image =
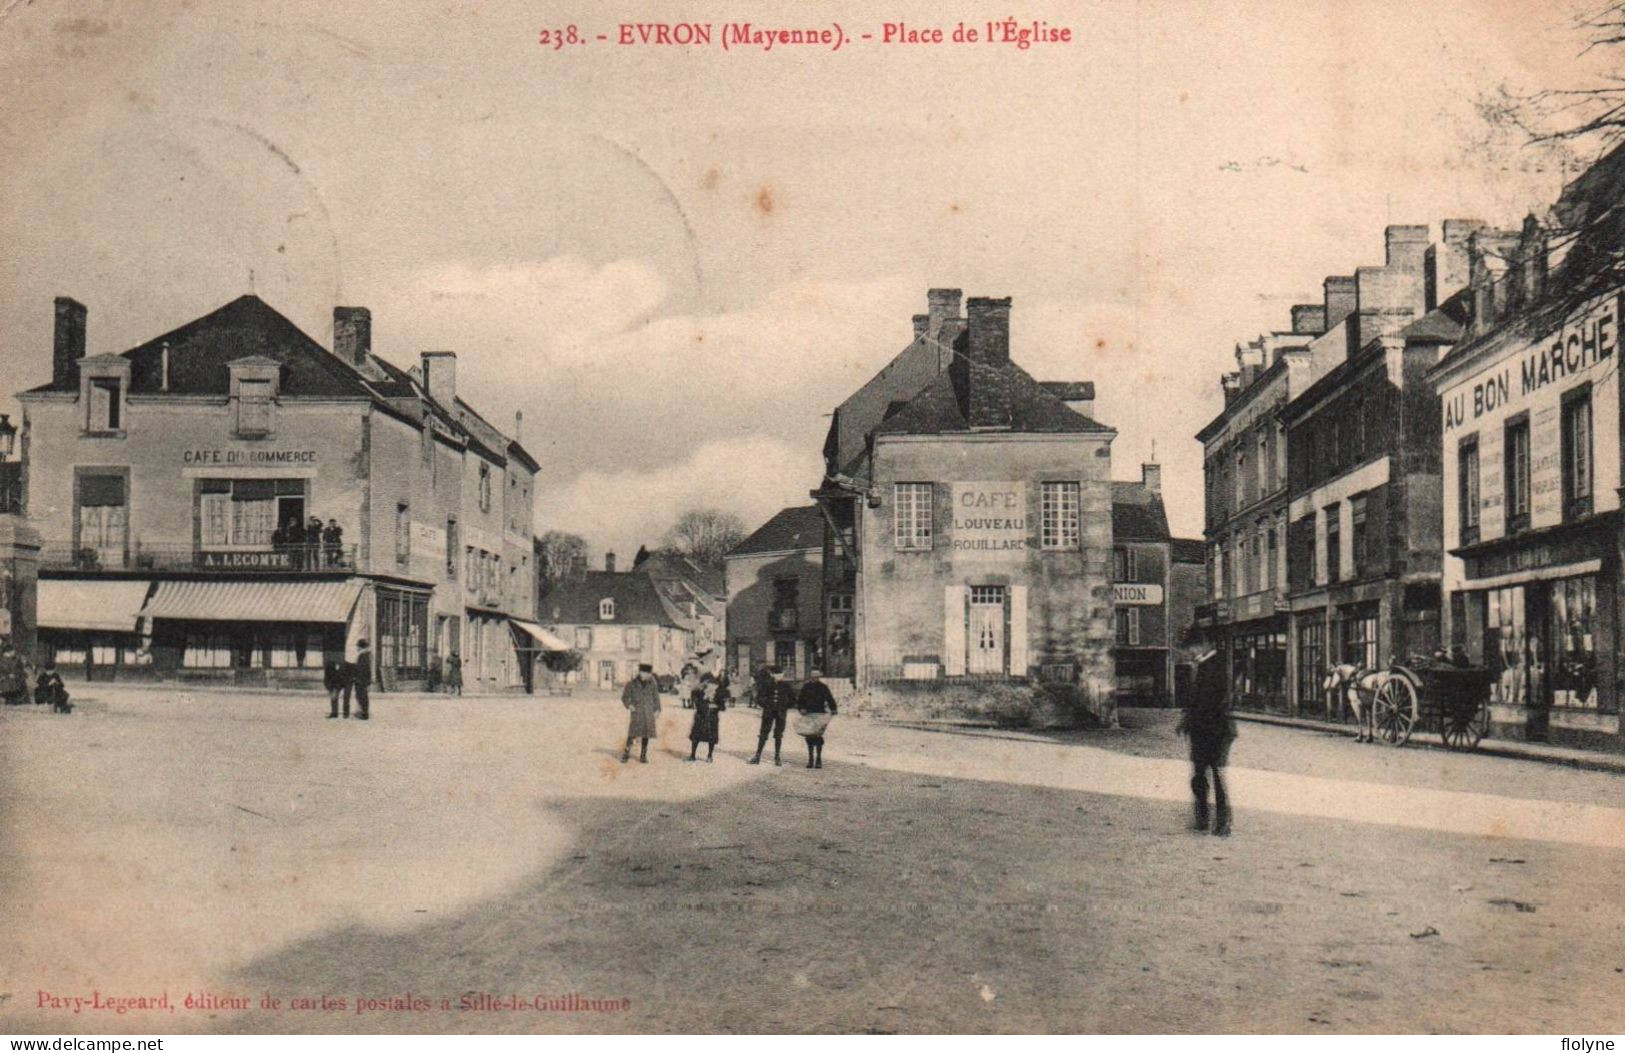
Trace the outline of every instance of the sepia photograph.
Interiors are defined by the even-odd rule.
[[[1620,361],[1625,305],[1625,0],[1045,0],[1032,7],[496,0],[0,0],[0,1033],[241,1043],[241,1036],[900,1035],[1304,1036],[1541,1035],[1588,1053],[1625,1028],[1625,488]]]

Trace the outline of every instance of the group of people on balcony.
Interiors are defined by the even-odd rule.
[[[274,551],[289,554],[294,566],[301,569],[336,568],[348,566],[344,552],[342,527],[332,518],[324,524],[319,516],[311,516],[307,522],[302,523],[297,519],[284,520],[272,533],[271,542]]]

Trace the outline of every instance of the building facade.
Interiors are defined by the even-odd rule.
[[[811,668],[825,665],[823,553],[826,527],[822,511],[815,505],[782,509],[728,553],[726,560],[728,669],[738,681],[765,665],[779,666],[792,679],[804,678]],[[836,678],[850,675],[850,624],[830,628],[830,653],[846,654],[848,665],[822,671]]]
[[[1161,495],[1161,467],[1154,464],[1143,465],[1141,483],[1114,481],[1112,516],[1113,540],[1111,571],[1114,627],[1113,655],[1118,705],[1167,706],[1175,702],[1176,652],[1183,630],[1191,623],[1201,590],[1189,580],[1201,574],[1201,542],[1180,542],[1171,536]],[[1195,575],[1190,568],[1191,544],[1195,544]],[[1176,575],[1186,576],[1176,585]]]
[[[1550,221],[1564,234],[1549,240],[1542,224],[1528,222],[1516,246],[1485,246],[1473,256],[1470,291],[1473,314],[1465,339],[1432,370],[1431,380],[1441,399],[1445,635],[1451,646],[1494,673],[1491,716],[1496,733],[1531,740],[1621,748],[1619,709],[1621,694],[1621,386],[1618,378],[1620,327],[1625,315],[1625,286],[1614,263],[1625,240],[1625,226],[1614,215],[1625,154],[1617,150],[1564,190]]]
[[[1115,694],[1111,450],[1115,432],[1086,415],[1088,384],[1040,384],[1010,359],[1008,299],[970,298],[959,317],[960,291],[935,289],[928,296],[929,312],[914,319],[915,339],[890,365],[837,409],[826,444],[826,480],[816,494],[828,520],[825,641],[852,624],[852,674],[858,688],[905,681],[986,679],[1031,682],[1045,680],[1073,685],[1086,701],[1106,708]]]
[[[358,640],[370,640],[379,683],[386,689],[421,684],[442,657],[459,652],[470,688],[505,689],[525,682],[509,619],[533,608],[530,505],[538,467],[517,441],[490,426],[455,395],[455,354],[431,354],[409,373],[372,353],[370,314],[363,308],[335,308],[333,349],[322,347],[258,298],[249,295],[122,354],[85,356],[87,310],[72,299],[58,298],[50,381],[23,393],[25,481],[30,519],[42,536],[41,649],[67,673],[97,678],[153,678],[318,686],[324,659],[354,655]]]
[[[540,617],[547,631],[582,655],[582,664],[574,679],[605,690],[615,690],[636,676],[640,664],[651,664],[657,677],[675,679],[696,656],[694,632],[684,625],[682,615],[662,595],[653,577],[636,571],[615,571],[611,555],[604,571],[588,572],[583,578],[558,585],[544,600]]]

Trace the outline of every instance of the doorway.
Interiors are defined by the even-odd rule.
[[[615,662],[608,660],[600,660],[598,664],[598,687],[605,689],[612,689],[615,685]]]
[[[972,586],[969,609],[967,651],[967,672],[973,675],[1001,674],[1006,668],[1005,600],[1007,592],[1003,586]]]

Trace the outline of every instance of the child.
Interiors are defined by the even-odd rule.
[[[691,754],[688,760],[692,762],[697,760],[697,748],[702,742],[708,745],[707,763],[714,762],[714,751],[719,739],[719,713],[725,706],[725,700],[717,693],[717,686],[714,682],[706,681],[695,687],[691,694],[691,703],[694,710],[694,715],[690,733]]]

